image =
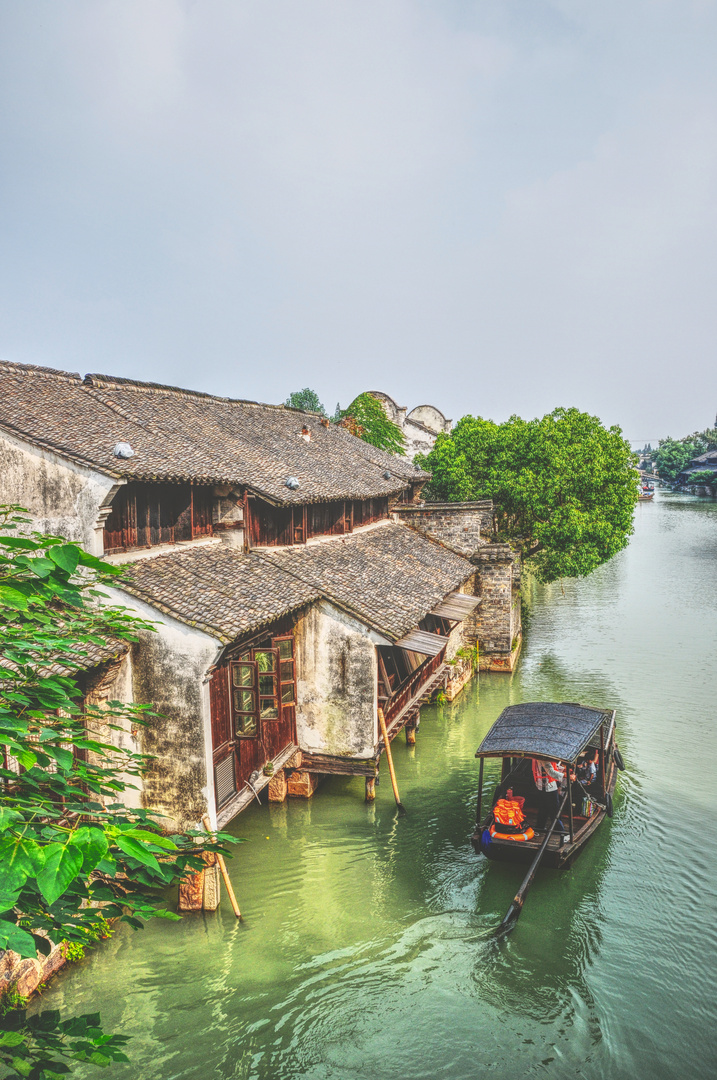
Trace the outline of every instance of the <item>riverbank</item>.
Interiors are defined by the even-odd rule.
[[[531,621],[514,675],[484,673],[451,704],[424,710],[418,745],[393,744],[406,818],[397,818],[386,776],[372,805],[363,804],[361,778],[330,778],[315,801],[252,807],[231,826],[246,839],[229,866],[245,919],[239,924],[224,901],[218,914],[196,913],[175,924],[156,923],[137,935],[121,929],[82,965],[61,973],[40,1004],[80,1012],[101,1009],[106,1028],[132,1035],[131,1066],[113,1066],[112,1080],[223,1077],[335,1080],[448,1077],[452,1080],[490,1074],[651,1080],[714,1072],[717,1063],[710,1003],[714,1000],[717,947],[709,898],[717,863],[717,836],[705,827],[698,857],[687,866],[677,842],[685,818],[713,821],[717,799],[708,778],[717,764],[712,674],[717,635],[717,588],[712,571],[717,555],[717,503],[659,491],[654,502],[637,506],[635,538],[627,550],[586,580],[531,589]],[[540,875],[516,931],[502,947],[485,941],[481,934],[503,914],[521,874],[519,868],[488,864],[471,853],[469,843],[477,781],[475,747],[506,703],[543,698],[616,706],[625,764],[614,815],[570,872]]]

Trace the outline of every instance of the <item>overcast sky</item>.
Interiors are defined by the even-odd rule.
[[[698,0],[0,0],[0,358],[167,382],[228,395],[277,402],[293,390],[313,386],[329,409],[366,389],[383,389],[409,408],[430,401],[455,420],[467,412],[502,419],[515,412],[527,417],[572,404],[619,425],[632,440],[682,434],[713,424],[717,407],[717,2]]]

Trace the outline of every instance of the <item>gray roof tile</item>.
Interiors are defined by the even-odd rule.
[[[125,589],[163,611],[226,642],[269,623],[323,596],[392,640],[397,640],[448,594],[456,589],[476,571],[466,560],[403,525],[387,523],[366,531],[303,547],[255,550],[246,554],[223,545],[204,546],[136,561],[125,567]]]
[[[0,362],[0,426],[38,445],[114,476],[135,480],[192,481],[199,483],[226,483],[251,489],[280,504],[381,497],[402,490],[409,483],[428,479],[409,460],[381,451],[333,425],[324,428],[316,414],[275,406],[212,396],[190,391],[96,375],[85,376],[43,368]],[[125,460],[113,456],[117,442],[129,442],[135,455]],[[289,475],[299,478],[299,488],[293,491],[284,485]],[[299,435],[304,424],[312,431],[308,445]]]

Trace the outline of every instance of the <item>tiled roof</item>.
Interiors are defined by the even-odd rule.
[[[355,614],[363,622],[395,641],[415,627],[424,616],[449,593],[459,588],[476,570],[467,560],[402,524],[388,523],[362,533],[355,533],[345,538],[306,546],[263,550],[259,557],[280,566],[288,573],[316,587],[323,596]]]
[[[292,577],[257,555],[247,554],[223,545],[212,545],[139,560],[128,565],[119,586],[180,621],[210,633],[226,643],[247,632],[274,621],[319,597],[318,591],[309,584]]]
[[[226,483],[248,488],[278,503],[295,503],[384,496],[404,489],[409,482],[425,481],[429,476],[404,459],[377,449],[336,426],[324,427],[316,414],[105,376],[72,374],[51,369],[0,362],[0,426],[42,447],[116,477],[138,480],[191,481],[198,483]],[[135,455],[126,459],[116,458],[113,447],[119,442],[130,443]],[[300,487],[293,491],[285,486],[290,476],[298,478]],[[305,424],[312,434],[309,444],[299,434]]]
[[[393,641],[400,638],[449,593],[455,590],[476,571],[466,560],[401,524],[387,523],[364,532],[303,547],[267,549],[245,553],[223,545],[204,546],[136,561],[126,567],[122,587],[164,612],[225,642],[269,623],[323,596]]]

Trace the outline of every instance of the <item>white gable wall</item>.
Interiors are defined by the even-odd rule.
[[[81,544],[88,553],[101,556],[103,552],[103,535],[104,513],[100,513],[100,507],[109,502],[109,497],[117,482],[102,473],[69,461],[50,451],[42,450],[7,433],[0,431],[0,503],[21,505],[29,511],[35,527],[42,532],[62,536],[71,541]]]

